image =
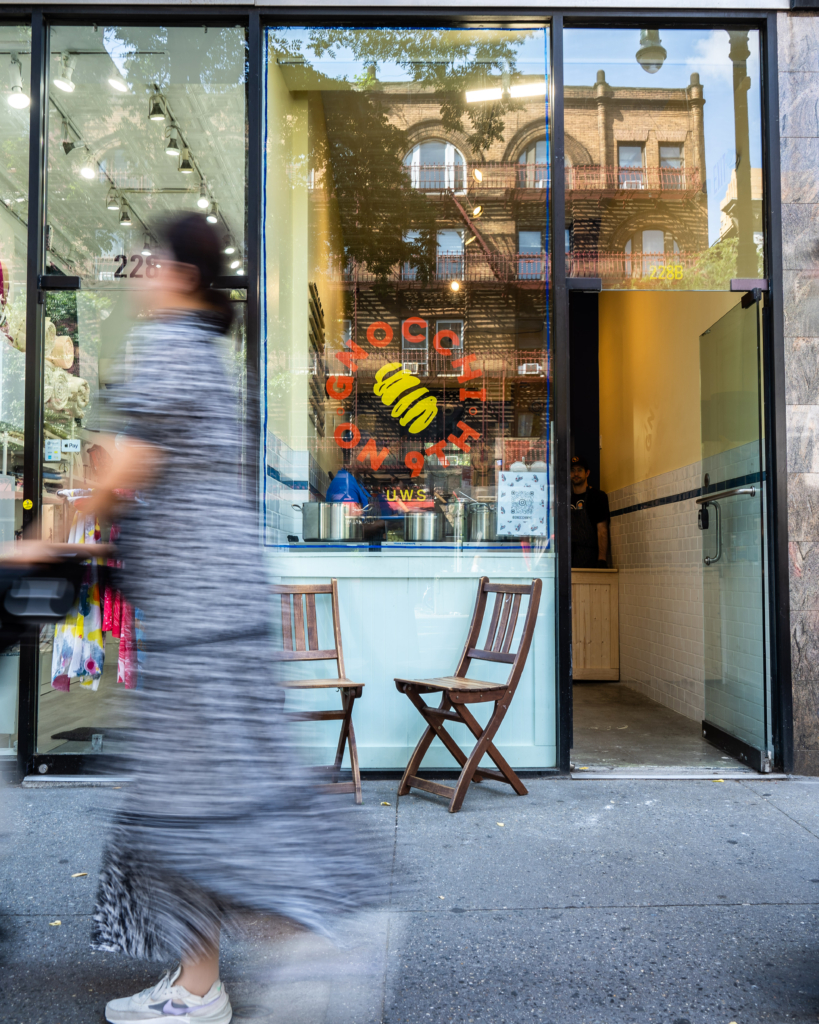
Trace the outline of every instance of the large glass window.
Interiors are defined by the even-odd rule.
[[[141,314],[141,287],[161,270],[155,245],[163,218],[181,211],[199,211],[222,233],[226,274],[241,275],[245,266],[246,97],[245,93],[246,29],[199,24],[183,26],[58,26],[51,29],[47,102],[48,158],[46,189],[46,274],[80,278],[80,290],[46,291],[42,524],[44,536],[90,542],[110,527],[77,513],[73,500],[91,485],[110,457],[106,396],[123,376],[128,328]],[[89,573],[88,607],[41,642],[38,752],[79,753],[115,749],[118,706],[105,699],[115,690],[138,686],[139,610],[129,607],[92,564]],[[237,290],[233,354],[239,382],[244,358],[244,290]]]
[[[26,279],[30,100],[29,93],[31,40],[29,27],[2,24],[0,28],[0,149],[0,331],[0,514],[0,545],[10,545],[22,530],[25,353],[26,345]],[[17,737],[17,708],[19,665],[19,648],[0,653],[0,756],[14,756]]]
[[[549,198],[546,34],[544,30],[349,30],[316,27],[267,30],[264,198],[265,365],[264,528],[280,579],[339,578],[347,672],[368,684],[355,724],[363,765],[403,767],[414,730],[402,703],[384,692],[383,680],[404,671],[443,672],[462,637],[479,573],[520,579],[552,574],[550,288],[547,251]],[[519,747],[518,763],[554,763],[551,647],[553,596],[548,586],[537,666],[531,665],[510,740]],[[534,708],[536,677],[543,702]]]
[[[763,278],[762,158],[759,35],[755,29],[650,30],[577,28],[565,31],[565,148],[573,166],[567,176],[567,221],[573,230],[569,275],[602,277],[604,289],[728,290],[731,278]]]

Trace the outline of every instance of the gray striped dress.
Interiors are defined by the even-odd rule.
[[[173,312],[155,317],[131,335],[128,382],[116,389],[113,404],[127,433],[164,449],[162,473],[121,525],[126,594],[143,612],[147,651],[142,688],[128,692],[132,719],[127,733],[126,766],[134,777],[112,829],[104,860],[94,920],[93,947],[162,961],[196,949],[247,910],[280,915],[322,932],[332,931],[333,915],[369,903],[386,885],[371,835],[364,836],[360,811],[307,785],[295,759],[270,658],[267,586],[255,512],[241,499],[238,475],[240,452],[236,390],[223,353],[223,325],[215,315]]]

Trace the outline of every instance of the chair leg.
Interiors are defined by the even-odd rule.
[[[449,809],[450,813],[456,813],[461,807],[470,783],[488,747],[492,745],[492,740],[505,716],[507,708],[496,703],[496,709],[492,715],[485,729],[476,734],[463,712],[466,708],[458,707],[457,711],[466,723],[478,737],[478,741],[469,757],[456,785]],[[476,728],[480,731],[480,726],[471,714],[467,712],[468,718],[472,720]],[[514,774],[500,755],[497,755],[513,776]],[[519,779],[517,781],[524,791],[519,795],[525,795],[526,791]],[[500,770],[500,764],[495,761]],[[509,778],[510,784],[513,779]]]
[[[518,795],[528,795],[528,791],[523,783],[492,742],[487,745],[485,752],[491,759]],[[457,711],[475,737],[480,740],[485,732],[466,706],[458,705]],[[502,716],[492,734],[493,738],[504,716]]]
[[[411,788],[407,782],[409,778],[415,775],[425,755],[435,736],[435,730],[428,724],[412,754],[398,789],[398,796],[408,795]],[[419,696],[407,691],[407,695],[416,707],[422,702]]]
[[[337,778],[342,764],[345,745],[347,741],[348,734],[351,723],[352,707],[353,701],[349,699],[347,691],[341,690],[341,698],[342,708],[345,714],[342,722],[334,765],[334,777]]]
[[[353,781],[355,788],[355,803],[361,805],[362,801],[361,783],[357,748],[352,720],[350,718],[348,736],[348,741]],[[351,706],[354,702],[355,698],[353,696],[350,700]]]

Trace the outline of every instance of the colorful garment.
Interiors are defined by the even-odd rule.
[[[55,629],[52,662],[52,688],[69,691],[71,679],[77,679],[84,688],[97,690],[104,665],[104,649],[98,563],[94,558],[89,563],[74,607],[66,618]],[[82,543],[92,545],[100,542],[99,524],[93,516],[75,513],[68,543],[77,544]]]

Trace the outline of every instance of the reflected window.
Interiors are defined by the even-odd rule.
[[[644,185],[644,150],[642,144],[618,144],[619,184],[621,188],[632,189],[642,189]]]
[[[662,188],[678,189],[683,187],[683,146],[679,144],[660,144],[659,150],[660,182]]]
[[[452,143],[436,140],[418,144],[405,156],[404,163],[410,172],[412,187],[425,191],[446,190],[463,191],[465,186],[465,162],[462,155]]]
[[[519,182],[521,188],[545,188],[548,180],[548,160],[547,139],[536,141],[527,146],[519,158]]]
[[[447,229],[437,231],[437,277],[441,280],[451,280],[463,278],[464,270],[464,236],[462,231],[458,230]]]
[[[520,230],[518,234],[518,279],[540,279],[542,275],[544,245],[543,235],[540,230]]]

